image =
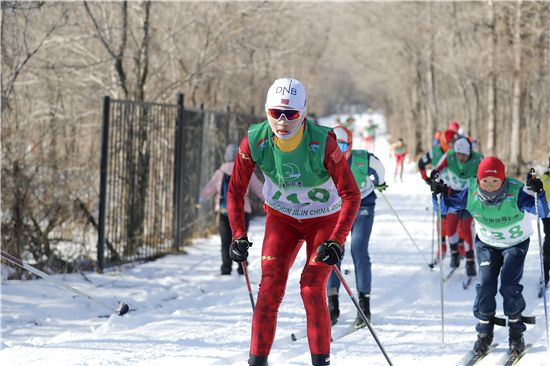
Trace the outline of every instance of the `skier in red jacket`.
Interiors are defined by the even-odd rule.
[[[301,275],[300,285],[307,318],[307,334],[313,365],[330,365],[331,324],[326,301],[326,283],[333,267],[342,257],[342,247],[354,221],[361,200],[359,190],[349,166],[336,142],[333,131],[329,128],[317,125],[306,119],[306,91],[302,83],[294,79],[277,79],[267,93],[266,107],[267,121],[251,126],[242,141],[233,170],[228,192],[228,211],[234,239],[230,249],[231,258],[237,262],[244,262],[248,255],[248,248],[253,244],[248,241],[244,217],[244,196],[255,167],[259,166],[265,177],[263,192],[267,214],[262,254],[262,277],[253,319],[249,365],[265,365],[274,340],[278,309],[283,298],[289,271],[302,244],[306,242],[307,260]]]

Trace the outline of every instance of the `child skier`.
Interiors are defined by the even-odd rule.
[[[225,162],[214,173],[212,177],[202,190],[199,201],[204,202],[216,193],[215,211],[219,213],[218,218],[218,227],[221,240],[221,252],[222,258],[221,275],[230,275],[232,270],[232,261],[229,255],[229,249],[232,242],[232,234],[227,211],[227,191],[234,163],[238,150],[238,146],[234,144],[229,144],[226,148],[224,156]],[[250,184],[245,200],[245,225],[247,229],[252,211],[248,196],[248,192],[250,189],[259,197],[263,200],[262,188],[263,184],[254,173],[251,177]],[[243,271],[242,267],[239,263],[238,269],[238,273],[242,275]]]
[[[385,181],[385,168],[376,156],[364,150],[352,150],[352,144],[353,140],[351,131],[342,126],[334,128],[337,142],[344,154],[344,158],[350,167],[361,193],[361,200],[360,207],[351,230],[351,252],[355,268],[355,274],[360,308],[370,322],[371,263],[368,248],[374,217],[376,195],[374,189],[381,191],[387,188]],[[340,315],[338,293],[341,282],[333,270],[327,283],[327,291],[329,311],[332,325],[336,324]],[[354,327],[358,329],[367,326],[358,311]],[[341,260],[336,264],[340,268]]]
[[[422,178],[427,184],[431,184],[431,178],[427,176],[426,170],[428,165],[432,165],[434,167],[448,150],[453,148],[455,140],[459,137],[457,133],[451,130],[447,130],[444,134],[440,134],[440,144],[431,148],[427,153],[422,156],[418,162],[418,168]],[[442,215],[441,220],[441,235],[444,240],[442,248],[442,256],[445,257],[447,248],[445,243],[446,233],[446,215]],[[439,247],[438,250],[434,264],[439,264]],[[440,172],[442,178],[446,180],[447,171]],[[439,232],[439,225],[437,229]]]
[[[404,143],[402,138],[399,138],[397,142],[390,144],[390,150],[389,154],[390,158],[393,151],[395,157],[396,165],[394,176],[394,181],[396,181],[396,178],[399,167],[401,167],[400,178],[402,183],[403,179],[403,168],[405,156],[408,154],[408,146]]]
[[[467,188],[469,180],[477,175],[478,167],[483,158],[482,155],[472,150],[471,142],[466,137],[460,137],[454,142],[453,147],[445,153],[434,167],[435,171],[447,171],[446,177],[451,188],[448,197],[457,194]],[[475,257],[473,245],[473,241],[472,226],[473,222],[472,215],[465,209],[449,212],[446,216],[446,233],[450,244],[451,256],[451,268],[455,268],[459,267],[461,256],[459,249],[459,242],[458,228],[460,224],[465,244],[469,248],[465,251],[466,261],[466,267],[467,275],[471,277],[476,275]]]
[[[441,199],[441,214],[467,209],[476,221],[476,235],[475,240],[480,282],[476,287],[477,294],[473,308],[474,315],[479,321],[476,327],[478,337],[473,350],[479,354],[484,354],[492,343],[496,309],[495,297],[497,292],[498,278],[500,273],[500,292],[503,298],[503,311],[508,318],[509,332],[509,349],[512,354],[521,353],[525,348],[523,333],[526,329],[522,313],[526,305],[522,293],[523,287],[520,282],[532,232],[531,222],[525,211],[536,215],[536,210],[534,197],[523,191],[523,183],[505,176],[505,165],[497,157],[488,157],[479,164],[477,172],[477,179],[471,179],[467,188],[455,195]],[[527,185],[538,195],[539,217],[546,217],[549,211],[541,180],[529,178]],[[434,180],[431,185],[434,208],[438,211],[437,196],[448,189],[443,180]]]
[[[283,298],[289,271],[304,240],[306,244],[307,260],[300,279],[301,293],[307,317],[307,334],[313,365],[330,365],[331,324],[326,301],[326,283],[332,268],[341,258],[343,245],[355,219],[361,199],[360,193],[351,170],[336,142],[334,134],[330,128],[319,126],[306,119],[306,90],[302,83],[294,79],[277,79],[267,93],[266,107],[267,121],[250,126],[248,133],[242,140],[229,185],[228,206],[229,215],[234,240],[229,253],[235,262],[245,262],[250,245],[244,223],[244,198],[249,181],[257,164],[265,176],[263,192],[267,214],[261,261],[262,275],[259,293],[253,317],[249,365],[265,365],[274,340],[278,309]]]

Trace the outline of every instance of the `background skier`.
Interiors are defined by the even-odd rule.
[[[426,172],[428,164],[434,167],[448,150],[453,148],[455,140],[459,137],[457,133],[451,130],[447,130],[446,132],[440,135],[440,145],[433,147],[426,153],[422,156],[418,162],[418,168],[422,178],[427,184],[431,184],[431,179]],[[446,215],[441,215],[441,235],[444,241],[442,247],[442,256],[445,257],[447,248],[445,241],[447,233],[446,224],[447,226]],[[434,264],[439,263],[439,247],[436,255]],[[441,172],[441,177],[446,180],[446,172]],[[439,225],[437,228],[439,232]]]
[[[226,148],[224,156],[225,162],[214,173],[212,177],[202,190],[199,201],[204,202],[216,193],[215,211],[219,213],[218,218],[218,227],[221,239],[221,254],[222,258],[221,275],[230,275],[232,270],[232,261],[229,255],[229,250],[232,240],[232,235],[227,208],[227,191],[236,155],[239,147],[235,144],[229,144]],[[248,230],[250,216],[252,211],[248,195],[251,188],[254,193],[263,200],[262,188],[263,184],[254,173],[251,177],[250,184],[245,197],[244,207],[245,211],[245,225]],[[242,275],[243,271],[242,267],[239,263],[238,269],[238,273]]]
[[[466,137],[461,137],[454,142],[453,147],[446,152],[434,167],[435,171],[447,171],[446,178],[450,188],[447,196],[451,196],[461,192],[468,186],[469,180],[477,175],[478,166],[483,159],[482,155],[472,150],[471,143]],[[464,209],[448,213],[446,229],[451,252],[451,268],[459,267],[461,256],[459,249],[459,239],[458,230],[459,224],[462,229],[463,237],[467,250],[465,251],[467,276],[476,276],[475,257],[472,229],[473,221],[472,217],[468,211]]]
[[[404,143],[402,138],[399,138],[397,142],[395,142],[390,145],[390,150],[389,154],[390,158],[393,151],[394,155],[396,164],[394,175],[394,181],[396,181],[396,177],[398,172],[399,167],[401,168],[400,173],[400,178],[402,183],[403,179],[403,168],[405,156],[408,154],[408,146]]]
[[[371,316],[370,307],[371,279],[371,263],[368,248],[374,217],[376,195],[373,190],[383,190],[387,188],[385,181],[385,168],[376,156],[364,150],[352,150],[353,137],[351,131],[342,126],[334,128],[339,147],[344,152],[344,157],[351,169],[361,194],[361,201],[359,209],[351,230],[351,251],[355,269],[355,273],[359,302],[361,309],[369,321]],[[333,270],[327,283],[327,292],[331,323],[336,324],[340,313],[338,294],[341,281]],[[355,323],[355,328],[360,328],[366,325],[358,311]],[[341,260],[336,264],[340,268]]]

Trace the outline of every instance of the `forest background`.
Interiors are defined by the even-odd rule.
[[[175,104],[177,93],[185,93],[185,105],[202,105],[211,110],[222,110],[228,105],[232,111],[264,113],[265,93],[275,78],[290,77],[303,81],[308,92],[308,112],[311,117],[373,109],[383,110],[391,136],[404,138],[414,160],[429,149],[435,131],[444,131],[451,121],[457,121],[477,142],[480,153],[499,156],[507,165],[507,174],[522,178],[532,164],[546,167],[550,150],[550,3],[546,1],[410,2],[100,2],[35,2],[1,1],[1,110],[2,114],[1,227],[2,248],[17,256],[29,255],[39,268],[51,270],[56,259],[66,264],[98,241],[89,217],[97,217],[102,116],[102,97]]]

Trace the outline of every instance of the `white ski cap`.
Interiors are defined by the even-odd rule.
[[[266,109],[278,107],[289,107],[301,111],[306,108],[307,96],[304,85],[300,81],[290,78],[277,79],[268,90],[266,101]]]
[[[333,130],[336,136],[336,140],[338,141],[340,140],[345,142],[349,144],[353,142],[353,136],[350,130],[343,126],[334,126]]]
[[[471,146],[469,141],[466,137],[462,137],[458,139],[457,139],[454,144],[454,148],[455,152],[464,154],[469,155],[470,155],[471,150]]]
[[[336,127],[332,130],[334,130],[336,137],[337,140],[348,141],[348,136],[346,131],[342,128],[336,128]]]

